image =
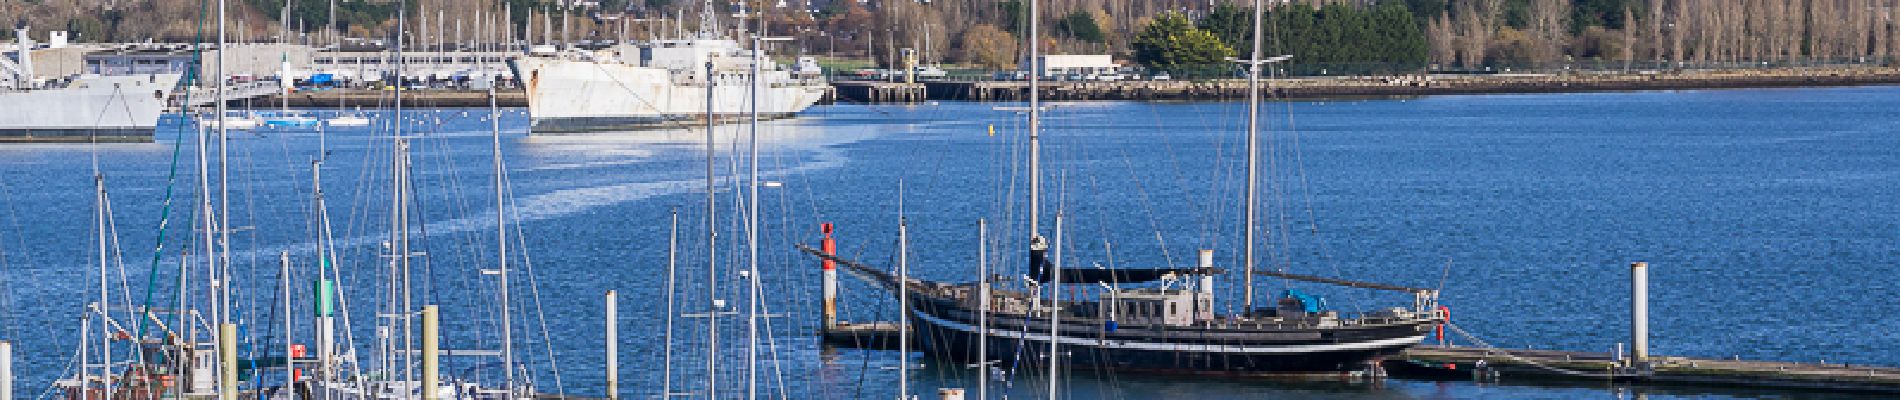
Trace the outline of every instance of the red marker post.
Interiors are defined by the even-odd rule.
[[[836,262],[829,258],[837,255],[836,242],[832,237],[833,227],[832,223],[824,223],[820,225],[824,236],[821,242],[821,250],[827,257],[822,260],[823,276],[823,317],[822,325],[824,329],[829,330],[835,327],[836,319],[837,277]]]

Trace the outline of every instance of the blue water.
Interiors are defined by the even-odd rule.
[[[1499,347],[1606,351],[1627,340],[1628,262],[1650,262],[1652,354],[1900,365],[1893,284],[1900,231],[1900,87],[1494,96],[1268,104],[1263,164],[1261,263],[1291,271],[1443,289],[1455,323]],[[890,266],[900,217],[910,225],[912,272],[930,279],[967,280],[974,276],[978,218],[992,220],[992,266],[1017,269],[1026,226],[1026,131],[1020,114],[991,110],[996,104],[945,103],[910,106],[837,105],[762,126],[762,190],[760,263],[771,341],[761,352],[760,391],[795,398],[889,398],[896,390],[895,352],[826,349],[815,343],[818,267],[791,246],[817,242],[819,222],[834,222],[844,256]],[[677,209],[681,223],[677,313],[704,313],[708,305],[704,132],[694,130],[572,137],[524,137],[525,116],[511,109],[501,123],[507,167],[516,348],[542,392],[602,394],[602,294],[620,293],[622,388],[626,396],[655,396],[664,378],[668,212]],[[174,307],[180,263],[189,269],[188,306],[202,308],[205,271],[194,244],[195,142],[175,124],[161,130],[159,143],[135,145],[25,145],[0,148],[0,277],[4,279],[0,334],[16,342],[23,388],[43,388],[67,373],[86,303],[99,297],[93,166],[104,172],[118,252],[109,284],[114,304],[145,304],[159,219],[175,151],[180,149],[174,203],[151,302]],[[1045,120],[1045,234],[1060,211],[1068,264],[1139,267],[1189,264],[1196,249],[1214,249],[1222,266],[1238,265],[1245,108],[1239,103],[1058,103]],[[327,146],[322,183],[338,245],[358,358],[374,365],[376,321],[388,266],[379,249],[389,235],[390,126],[326,131],[235,132],[230,150],[232,243],[239,318],[261,354],[282,331],[277,256],[288,251],[293,263],[294,342],[309,344],[307,289],[314,257],[311,161]],[[442,304],[447,348],[497,349],[496,280],[478,270],[495,268],[494,178],[486,110],[409,111],[416,198],[411,232],[416,303]],[[1804,397],[1798,393],[1390,380],[1381,384],[1268,382],[1080,373],[1065,381],[1076,398],[1609,398],[1644,392],[1651,398]],[[744,393],[746,292],[734,272],[744,264],[736,159],[737,126],[718,130],[718,296],[729,305],[720,319],[719,396]],[[707,319],[677,318],[671,375],[675,390],[707,395]],[[1409,305],[1409,297],[1261,279],[1263,294],[1290,286],[1324,295],[1335,308],[1360,310]],[[892,319],[891,299],[847,277],[844,320]],[[939,386],[975,388],[969,369],[931,363],[913,374],[912,393],[932,393]],[[492,380],[500,375],[493,358],[450,359],[445,371]],[[1012,398],[1039,397],[1041,376],[1021,375],[1012,384]],[[1237,286],[1222,282],[1222,302],[1239,296]]]

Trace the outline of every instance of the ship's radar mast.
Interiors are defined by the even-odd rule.
[[[700,39],[715,39],[719,33],[717,19],[714,9],[715,5],[713,0],[703,0],[699,30],[697,34]]]

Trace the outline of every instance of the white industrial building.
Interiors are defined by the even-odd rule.
[[[1086,76],[1109,75],[1117,73],[1120,66],[1114,62],[1111,55],[1041,55],[1042,76],[1058,77],[1075,75]]]

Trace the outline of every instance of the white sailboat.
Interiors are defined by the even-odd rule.
[[[324,121],[326,125],[332,127],[361,127],[370,125],[371,119],[363,116],[359,108],[356,112],[340,114]]]
[[[263,125],[263,119],[252,113],[226,110],[220,113],[215,113],[211,116],[203,116],[198,119],[198,124],[204,128],[213,129],[222,128],[228,130],[253,130]],[[223,115],[217,118],[216,115]]]

